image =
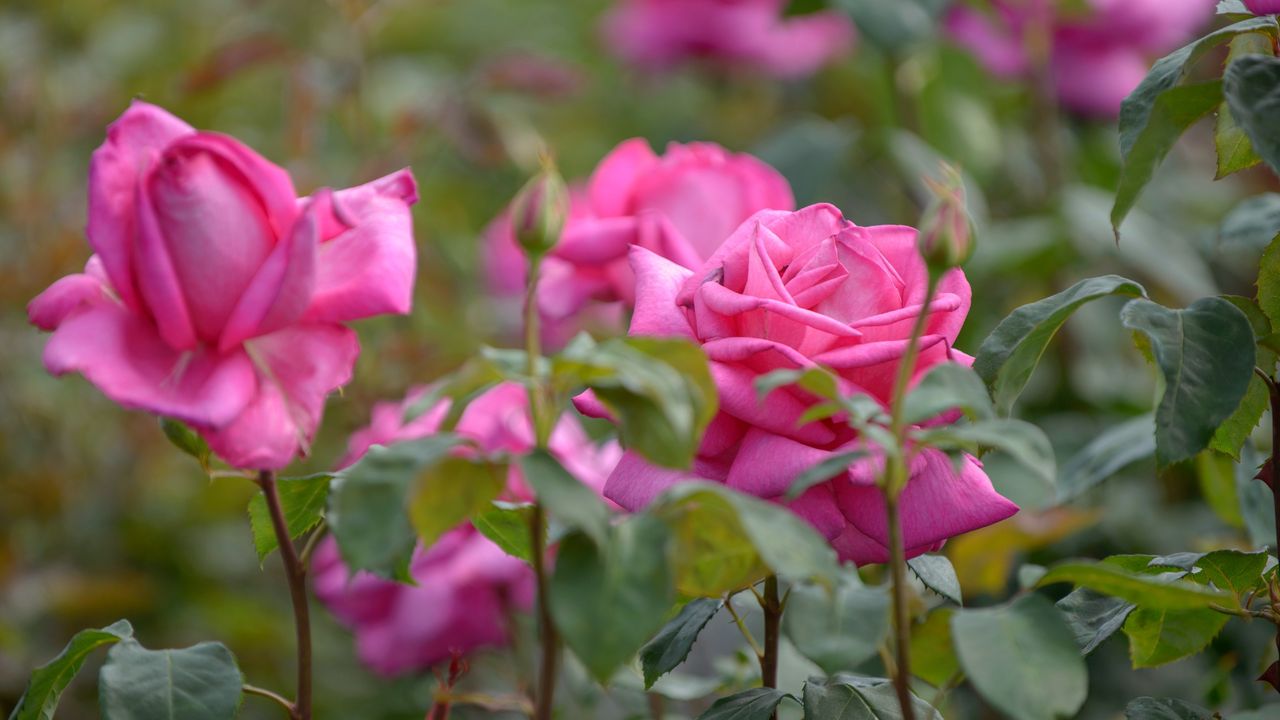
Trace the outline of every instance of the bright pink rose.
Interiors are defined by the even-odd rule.
[[[396,583],[362,572],[352,576],[340,558],[336,543],[330,537],[319,546],[313,561],[314,592],[335,616],[355,631],[360,659],[376,671],[386,676],[424,669],[457,653],[468,653],[480,648],[502,646],[509,641],[509,612],[530,607],[535,579],[526,563],[506,554],[467,523],[449,531],[429,549],[417,548],[409,569],[418,586]],[[528,407],[527,391],[515,383],[505,383],[483,394],[468,406],[455,429],[488,452],[527,453],[535,443]],[[377,404],[369,427],[352,435],[342,467],[355,462],[373,445],[422,438],[435,432],[447,411],[447,402],[439,405],[406,425],[404,411],[422,397],[427,390],[417,389],[402,402]],[[574,417],[565,416],[554,429],[550,442],[551,452],[580,480],[598,491],[621,453],[616,444],[595,445]],[[506,500],[530,501],[531,494],[517,469],[511,468]]]
[[[572,190],[570,214],[561,239],[544,262],[537,301],[548,330],[559,340],[571,335],[588,301],[634,303],[634,279],[626,259],[630,245],[645,247],[687,268],[698,267],[742,221],[761,209],[793,210],[794,200],[789,184],[776,170],[751,155],[732,153],[713,143],[670,144],[665,154],[658,157],[644,139],[636,138],[621,143],[601,161],[585,185]],[[497,293],[517,298],[524,290],[527,259],[514,240],[508,215],[504,212],[485,232],[491,284]]]
[[[786,18],[782,15],[788,0],[620,0],[615,8],[604,18],[603,31],[607,43],[623,59],[648,70],[664,70],[691,59],[704,59],[728,67],[744,66],[779,77],[788,78],[808,75],[849,50],[855,39],[854,26],[847,17],[837,11],[826,11]]]
[[[1244,4],[1248,10],[1256,15],[1276,14],[1280,12],[1280,0],[1243,0]]]
[[[175,418],[193,425],[226,462],[241,468],[280,469],[306,449],[319,423],[326,395],[349,380],[359,348],[355,334],[342,323],[378,314],[409,312],[415,268],[415,251],[409,205],[417,200],[414,179],[407,169],[359,187],[298,198],[288,174],[230,136],[196,130],[157,106],[136,102],[109,127],[107,139],[94,153],[90,170],[87,236],[94,252],[83,273],[62,278],[30,303],[30,322],[54,332],[44,351],[45,367],[56,376],[77,370],[119,404]]]
[[[799,473],[836,453],[861,446],[857,434],[841,421],[825,420],[798,426],[796,421],[817,399],[795,388],[782,388],[759,400],[754,382],[772,370],[826,366],[837,372],[846,392],[864,392],[886,404],[915,318],[922,312],[930,313],[915,377],[940,363],[973,361],[951,348],[970,306],[970,287],[959,269],[946,274],[929,309],[922,308],[928,273],[917,248],[915,229],[898,226],[857,227],[831,205],[814,205],[795,212],[762,211],[744,223],[703,266],[693,272],[640,247],[630,253],[638,284],[631,334],[690,338],[705,350],[719,391],[721,408],[699,447],[693,474],[763,498],[780,500]],[[924,449],[911,462],[911,478],[902,496],[903,532],[910,556],[939,548],[947,538],[1010,517],[1018,508],[995,492],[976,458],[966,456],[958,472],[943,452]],[[827,537],[843,558],[863,564],[887,560],[884,504],[874,483],[880,460],[870,457],[839,476],[806,492],[789,506]],[[636,510],[688,474],[652,466],[629,451],[608,479],[604,494],[625,508]],[[603,409],[586,394],[577,400],[582,411],[599,416]]]
[[[964,5],[953,6],[945,20],[947,32],[956,42],[972,51],[991,73],[1005,79],[1028,78],[1032,68],[1027,49],[1028,37],[1038,23],[1050,23],[1052,39],[1052,68],[1056,93],[1065,106],[1081,114],[1105,117],[1117,116],[1121,101],[1139,84],[1154,60],[1187,42],[1213,15],[1216,0],[1089,0],[1090,9],[1085,15],[1069,14],[1058,15],[1051,0],[1026,1],[992,0],[994,12],[989,14]]]

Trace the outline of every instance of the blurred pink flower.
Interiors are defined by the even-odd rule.
[[[326,395],[349,380],[359,348],[356,337],[343,323],[379,314],[409,312],[415,269],[415,251],[409,207],[417,198],[415,181],[407,169],[355,188],[298,198],[288,174],[230,136],[196,130],[157,106],[136,102],[109,127],[106,141],[94,152],[90,170],[87,238],[95,252],[83,273],[62,278],[28,305],[30,321],[53,334],[44,351],[45,367],[56,376],[77,370],[119,404],[174,418],[191,424],[228,463],[241,468],[278,469],[306,450],[320,420]]]
[[[855,39],[854,25],[847,17],[837,11],[825,11],[790,17],[782,16],[788,0],[620,0],[603,21],[603,34],[610,48],[623,59],[648,70],[664,70],[690,59],[705,59],[727,67],[743,66],[783,78],[809,75],[851,48]]]
[[[701,442],[692,474],[780,503],[793,480],[804,470],[840,452],[865,446],[854,430],[836,419],[796,423],[817,400],[795,387],[783,387],[759,400],[754,382],[772,370],[828,366],[836,372],[846,392],[862,391],[886,405],[915,317],[930,313],[914,378],[940,363],[973,361],[951,348],[970,307],[971,289],[962,271],[947,271],[929,308],[922,307],[928,277],[913,228],[898,226],[857,227],[831,205],[814,205],[795,212],[762,211],[743,223],[705,264],[691,271],[640,247],[630,250],[637,283],[631,334],[686,338],[700,345],[708,356],[720,398],[720,411]],[[916,453],[901,501],[904,539],[910,556],[937,549],[947,538],[997,522],[1014,514],[1018,507],[996,493],[977,459],[965,455],[958,469],[942,451],[926,450]],[[827,482],[811,488],[788,505],[832,542],[842,558],[861,564],[887,560],[884,504],[874,482],[882,461],[873,454]],[[654,466],[628,451],[606,482],[605,495],[628,510],[640,509],[666,488],[690,474]],[[601,417],[605,410],[587,393],[576,400],[582,412]]]
[[[1216,0],[1089,0],[1085,13],[1057,11],[1054,0],[993,0],[990,14],[958,3],[949,12],[944,23],[951,38],[974,53],[988,70],[1002,79],[1029,78],[1032,72],[1028,47],[1029,38],[1036,26],[1047,22],[1051,39],[1051,63],[1055,92],[1065,107],[1084,115],[1113,117],[1119,113],[1120,103],[1140,83],[1154,60],[1184,44],[1213,16]]]
[[[1244,4],[1249,11],[1257,15],[1275,14],[1280,13],[1280,0],[1243,0]]]
[[[791,210],[795,203],[789,184],[775,169],[749,154],[732,153],[713,143],[670,144],[662,156],[656,155],[645,140],[637,138],[623,142],[601,161],[585,185],[572,190],[570,213],[560,241],[544,261],[538,296],[539,307],[551,343],[559,344],[583,324],[582,311],[589,301],[634,303],[633,278],[626,259],[629,245],[641,245],[685,267],[698,267],[744,219],[761,209]],[[514,239],[508,213],[504,213],[485,230],[486,256],[492,288],[500,295],[520,297],[526,278],[526,258]]]
[[[509,641],[509,613],[531,606],[534,581],[531,568],[522,561],[507,555],[467,523],[448,532],[429,549],[417,548],[409,568],[417,586],[393,582],[362,572],[352,575],[342,561],[335,540],[326,537],[314,555],[312,575],[316,596],[336,617],[355,632],[359,658],[377,672],[389,676],[425,669],[457,653],[467,654],[480,648],[502,646]],[[529,413],[527,390],[514,383],[504,383],[481,395],[464,410],[455,431],[473,441],[485,452],[523,453],[532,449],[535,441]],[[370,447],[425,437],[437,431],[448,409],[447,400],[406,424],[405,410],[425,396],[427,388],[414,389],[403,401],[379,403],[373,410],[371,425],[352,436],[340,467],[356,462]],[[598,492],[622,453],[615,442],[596,445],[573,416],[565,415],[556,426],[550,440],[550,450],[573,475]],[[513,466],[508,478],[507,501],[527,501],[533,498],[518,469]]]

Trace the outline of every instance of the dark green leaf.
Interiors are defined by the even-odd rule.
[[[1056,603],[1074,634],[1082,654],[1087,655],[1122,627],[1126,619],[1136,606],[1121,599],[1100,594],[1086,588],[1077,588]]]
[[[1219,241],[1224,245],[1241,246],[1249,249],[1264,250],[1280,232],[1280,193],[1264,193],[1247,199],[1243,201],[1226,215],[1219,230]]]
[[[770,720],[778,704],[789,695],[779,690],[761,687],[744,691],[719,699],[709,708],[699,716],[697,720]]]
[[[1188,610],[1165,610],[1138,607],[1128,617],[1123,628],[1130,641],[1130,657],[1134,668],[1156,667],[1200,652],[1209,644],[1227,622],[1230,616],[1208,609]]]
[[[242,677],[233,654],[221,643],[206,642],[182,649],[152,651],[144,648],[133,639],[127,639],[112,648],[99,674],[99,706],[104,720],[231,720],[237,714],[242,698]]]
[[[1142,697],[1130,702],[1125,709],[1125,720],[1212,720],[1217,716],[1204,709],[1179,699]]]
[[[867,587],[859,580],[855,570],[846,570],[834,587],[812,583],[799,583],[791,586],[786,612],[783,617],[784,630],[798,651],[828,673],[852,669],[875,654],[888,633],[890,598],[886,587]]]
[[[1214,135],[1215,147],[1217,155],[1217,171],[1214,179],[1220,179],[1258,164],[1261,160],[1254,150],[1247,134],[1236,122],[1230,111],[1228,103],[1222,102],[1218,109]],[[1264,34],[1250,33],[1231,38],[1227,62],[1228,66],[1234,59],[1247,54],[1261,54],[1274,55],[1272,40]]]
[[[507,554],[527,562],[532,562],[532,536],[531,526],[533,511],[532,504],[512,504],[495,501],[489,509],[480,512],[473,516],[472,523],[477,530],[494,543]]]
[[[1101,433],[1064,464],[1058,478],[1057,503],[1063,503],[1075,499],[1129,465],[1153,455],[1155,451],[1154,418],[1150,413],[1126,421]]]
[[[281,506],[290,538],[295,539],[312,529],[322,520],[327,501],[330,483],[332,476],[327,473],[293,478],[280,478],[277,482]],[[279,546],[264,496],[260,493],[251,498],[248,508],[255,547],[260,561]]]
[[[178,449],[196,459],[207,473],[210,465],[211,450],[205,441],[193,430],[182,422],[173,419],[161,417],[159,420],[160,426],[167,439]]]
[[[724,604],[722,600],[711,598],[697,598],[685,604],[676,617],[669,621],[656,636],[641,648],[640,654],[646,689],[651,688],[656,680],[672,670],[685,661],[703,627],[712,619]]]
[[[90,653],[95,649],[132,637],[133,629],[127,621],[121,620],[101,629],[90,629],[79,631],[55,658],[33,671],[27,687],[10,716],[8,720],[52,720],[63,692],[82,667]]]
[[[424,546],[429,548],[444,534],[481,512],[487,510],[506,486],[508,473],[507,464],[454,456],[448,456],[422,469],[410,494],[408,510],[411,522]]]
[[[1118,276],[1111,275],[1087,279],[1058,294],[1018,308],[1001,322],[982,344],[978,352],[973,368],[991,390],[1000,415],[1008,415],[1019,394],[1025,386],[1054,334],[1080,306],[1092,300],[1112,295],[1145,297],[1146,291],[1137,283]]]
[[[1054,720],[1075,715],[1086,699],[1088,675],[1073,632],[1054,605],[1039,595],[1031,594],[1020,597],[1008,605],[974,610],[956,610],[952,620],[952,634],[962,667],[978,692],[997,708],[1017,720]]]
[[[1066,582],[1131,602],[1142,607],[1166,609],[1191,609],[1207,607],[1212,604],[1229,604],[1235,601],[1228,593],[1213,590],[1195,583],[1180,581],[1167,582],[1151,576],[1130,572],[1111,563],[1086,561],[1067,561],[1053,566],[1037,585],[1041,587]]]
[[[617,668],[628,661],[663,624],[673,600],[672,572],[668,558],[670,534],[664,524],[650,515],[634,515],[610,529],[608,542],[601,546],[584,533],[571,533],[560,544],[550,585],[551,610],[565,643],[598,681],[606,682]]]
[[[834,0],[834,6],[843,10],[852,17],[860,32],[876,47],[891,53],[900,53],[908,46],[925,40],[936,34],[937,18],[946,2],[942,0],[898,0],[889,4],[878,0]]]
[[[1160,94],[1153,102],[1144,126],[1124,153],[1124,162],[1111,215],[1112,226],[1119,240],[1119,228],[1139,196],[1180,136],[1198,120],[1213,112],[1222,103],[1222,81],[1212,81],[1198,84],[1174,87]]]
[[[861,677],[841,674],[827,679],[811,677],[804,686],[804,701],[805,717],[817,720],[896,720],[902,717],[895,689],[891,681],[880,678]],[[911,702],[915,717],[921,720],[942,720],[942,715],[925,701],[913,695]]]
[[[1130,301],[1121,312],[1121,320],[1125,327],[1142,332],[1150,341],[1156,362],[1165,380],[1165,389],[1156,414],[1156,457],[1161,466],[1188,459],[1207,447],[1218,427],[1235,412],[1249,385],[1255,362],[1255,348],[1253,331],[1245,314],[1227,300],[1213,297],[1200,299],[1184,310],[1172,310],[1143,299]]]
[[[1005,453],[1052,488],[1056,475],[1056,467],[1051,443],[1039,428],[1029,423],[1009,418],[1001,418],[970,423],[945,426],[918,432],[916,436],[922,443],[942,449],[957,449],[976,454],[983,448],[991,448]]]
[[[604,543],[608,531],[610,512],[599,496],[563,468],[557,459],[544,450],[536,450],[530,454],[520,458],[519,463],[523,476],[535,492],[538,500],[550,514],[570,528],[582,530],[599,543]]]
[[[958,409],[972,419],[979,420],[994,418],[995,412],[990,396],[982,380],[971,368],[959,363],[943,363],[932,368],[906,396],[903,412],[905,423],[918,424],[934,418],[945,412]]]
[[[1280,59],[1269,55],[1252,54],[1236,58],[1228,65],[1223,81],[1227,101],[1235,121],[1249,138],[1256,153],[1275,171],[1280,172],[1280,131],[1274,122],[1275,114],[1280,108]]]
[[[907,565],[926,587],[945,598],[957,604],[962,604],[962,591],[957,574],[950,560],[942,555],[931,555],[927,554],[918,556],[908,561]]]
[[[417,538],[407,512],[409,493],[419,475],[427,468],[444,458],[461,441],[455,436],[441,434],[418,440],[397,443],[389,447],[373,446],[359,462],[337,474],[331,485],[327,515],[329,525],[336,538],[344,560],[352,571],[367,570],[384,577],[408,578],[407,570]]]

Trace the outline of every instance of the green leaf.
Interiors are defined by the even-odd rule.
[[[460,441],[455,435],[439,434],[418,440],[402,442],[387,447],[374,446],[354,465],[337,474],[331,485],[327,521],[336,538],[344,561],[352,571],[366,570],[384,577],[408,579],[408,566],[418,538],[407,514],[408,495],[419,475],[429,467],[443,459]]]
[[[1242,0],[1219,0],[1216,9],[1216,14],[1228,14],[1251,15],[1253,14],[1244,4]]]
[[[1179,138],[1190,126],[1216,109],[1222,103],[1223,91],[1222,81],[1215,81],[1175,87],[1165,91],[1154,100],[1144,126],[1134,139],[1133,144],[1123,152],[1123,164],[1115,201],[1111,213],[1111,222],[1118,241],[1120,227],[1142,191]]]
[[[1270,404],[1269,392],[1266,383],[1255,374],[1251,378],[1245,394],[1236,410],[1215,431],[1208,448],[1224,454],[1239,460],[1240,450],[1259,423],[1263,414]]]
[[[184,423],[170,418],[160,417],[159,422],[160,426],[167,439],[178,449],[196,459],[207,473],[210,468],[211,451],[205,440]]]
[[[980,420],[994,418],[995,412],[990,396],[982,380],[971,368],[959,363],[943,363],[933,367],[905,397],[903,412],[906,424],[919,424],[951,410],[960,410],[971,419]]]
[[[597,494],[564,469],[558,460],[545,450],[537,450],[520,458],[519,465],[524,477],[547,512],[570,528],[584,531],[598,543],[605,543],[610,519],[610,511]]]
[[[494,463],[479,459],[449,456],[425,468],[421,471],[411,492],[408,509],[411,522],[424,546],[429,548],[444,534],[481,512],[486,511],[507,485],[508,468],[505,463]]]
[[[534,507],[530,504],[514,504],[494,501],[489,509],[479,512],[471,518],[473,526],[507,554],[527,562],[532,562],[532,534],[531,525]]]
[[[1226,98],[1235,121],[1249,138],[1256,153],[1276,172],[1280,172],[1280,130],[1275,127],[1274,118],[1280,98],[1280,59],[1269,55],[1253,54],[1235,58],[1228,66],[1223,79]]]
[[[1056,502],[1064,503],[1079,497],[1130,464],[1151,456],[1155,453],[1154,417],[1150,414],[1145,414],[1112,427],[1101,433],[1067,461],[1059,474]]]
[[[703,628],[725,604],[722,600],[711,598],[695,598],[684,605],[676,617],[666,624],[655,637],[641,648],[640,654],[646,690],[651,688],[658,679],[684,662]]]
[[[1111,295],[1146,297],[1146,292],[1139,283],[1114,275],[1085,279],[1063,292],[1016,309],[997,326],[980,346],[973,368],[991,390],[999,413],[1008,416],[1018,396],[1026,385],[1045,350],[1056,332],[1079,307],[1087,302]]]
[[[1082,654],[1087,655],[1122,627],[1126,619],[1136,606],[1121,599],[1100,594],[1086,588],[1077,588],[1056,603],[1074,634]]]
[[[1191,609],[1207,607],[1211,604],[1234,604],[1234,598],[1227,593],[1210,589],[1194,583],[1182,581],[1166,582],[1151,576],[1131,572],[1108,562],[1068,561],[1052,566],[1038,584],[1039,587],[1066,582],[1128,601],[1142,607],[1166,609]]]
[[[1210,583],[1219,589],[1230,593],[1238,597],[1261,586],[1263,572],[1266,565],[1268,556],[1266,552],[1245,553],[1232,550],[1217,550],[1204,555],[1196,561],[1195,566],[1199,571],[1192,576],[1196,582]]]
[[[702,482],[685,482],[672,487],[663,493],[652,506],[652,512],[672,525],[677,547],[676,560],[683,577],[687,571],[686,558],[697,557],[697,546],[712,541],[704,535],[708,527],[717,526],[720,530],[716,544],[726,554],[744,546],[753,550],[757,560],[738,562],[739,572],[722,575],[721,579],[738,574],[749,584],[763,578],[763,574],[756,574],[740,571],[753,565],[792,581],[835,577],[837,565],[835,553],[824,539],[808,524],[786,508],[733,490],[721,484]],[[745,586],[718,587],[716,583],[706,582],[703,589],[716,589],[715,595]],[[681,579],[681,592],[689,592],[686,579]]]
[[[1257,296],[1259,306],[1273,325],[1280,323],[1280,236],[1276,236],[1266,248],[1261,259],[1257,284],[1258,291]]]
[[[63,692],[78,673],[93,650],[132,637],[133,629],[127,621],[121,620],[101,629],[88,629],[78,632],[55,658],[33,671],[30,681],[8,720],[52,720]]]
[[[1055,484],[1056,467],[1051,443],[1039,428],[1029,423],[1009,418],[1001,418],[964,424],[946,426],[915,432],[915,437],[924,444],[942,449],[958,449],[975,454],[985,447],[1002,451],[1051,487]]]
[[[998,709],[1017,720],[1054,720],[1075,715],[1087,697],[1088,674],[1071,629],[1055,606],[1040,595],[1030,594],[1021,597],[1006,605],[989,608],[957,610],[952,620],[952,634],[963,669],[979,693]]]
[[[1172,310],[1143,299],[1130,301],[1121,312],[1121,321],[1125,327],[1142,332],[1150,341],[1156,362],[1164,378],[1165,389],[1156,414],[1156,456],[1159,465],[1164,466],[1190,458],[1207,447],[1218,427],[1235,412],[1250,384],[1256,356],[1253,332],[1247,317],[1230,302],[1220,298],[1212,297],[1200,299],[1184,310]]]
[[[1245,527],[1236,489],[1236,463],[1226,456],[1215,452],[1206,451],[1196,457],[1195,464],[1198,483],[1204,500],[1222,520],[1233,527],[1240,528]]]
[[[859,580],[855,570],[847,570],[833,587],[812,583],[798,583],[791,586],[786,612],[783,617],[783,628],[799,652],[828,673],[851,669],[875,655],[888,634],[890,598],[886,587],[867,587]]]
[[[867,456],[868,452],[864,450],[855,450],[838,453],[828,457],[799,474],[790,484],[784,496],[785,500],[789,502],[797,498],[810,488],[831,480],[847,470],[852,463]]]
[[[1138,607],[1128,617],[1123,628],[1130,641],[1130,656],[1133,667],[1138,668],[1156,667],[1198,653],[1207,646],[1227,622],[1230,616],[1211,610],[1169,610]]]
[[[99,674],[99,706],[104,720],[229,720],[237,714],[242,698],[242,676],[233,654],[221,643],[205,642],[183,649],[154,651],[146,649],[132,639],[125,639],[112,648]]]
[[[804,687],[804,701],[805,717],[817,720],[898,720],[902,716],[895,689],[891,680],[840,674],[829,678],[809,678]],[[941,714],[925,701],[913,695],[911,703],[915,718],[922,720],[942,720]]]
[[[607,681],[618,667],[626,663],[663,624],[673,600],[672,572],[668,557],[670,534],[663,523],[648,515],[634,515],[611,528],[607,543],[599,545],[583,532],[570,533],[560,544],[550,585],[551,612],[566,644],[595,678],[602,683]]]
[[[1215,179],[1221,179],[1229,175],[1251,167],[1261,162],[1244,130],[1237,124],[1231,113],[1227,102],[1222,102],[1218,108],[1214,134],[1215,147],[1217,155],[1217,168]],[[1250,33],[1231,38],[1227,61],[1228,65],[1237,58],[1249,54],[1259,54],[1274,55],[1273,43],[1266,35]]]
[[[709,492],[697,496],[668,501],[660,500],[651,511],[668,524],[675,548],[672,557],[678,591],[686,597],[715,597],[750,586],[771,573],[746,530],[734,504],[721,495]]]
[[[1225,246],[1238,246],[1250,249],[1263,250],[1280,234],[1280,193],[1263,193],[1244,200],[1227,214],[1219,229],[1219,242]]]
[[[1212,720],[1218,716],[1204,709],[1179,699],[1163,698],[1140,697],[1130,702],[1125,709],[1125,720]]]
[[[770,720],[779,704],[788,694],[777,689],[760,687],[751,689],[718,699],[704,712],[698,716],[698,720]]]
[[[963,605],[962,596],[962,591],[957,574],[950,560],[942,555],[933,555],[927,554],[918,556],[908,561],[907,565],[926,587],[941,596],[959,605]]]
[[[449,401],[449,408],[439,427],[441,432],[452,432],[471,401],[504,380],[527,383],[525,376],[527,362],[524,355],[518,351],[482,347],[477,355],[470,358],[459,368],[432,384],[430,391],[406,408],[402,422],[407,425],[442,402]]]
[[[688,468],[705,431],[717,412],[718,394],[704,354],[700,348],[684,340],[634,336],[613,339],[597,345],[587,340],[576,340],[562,354],[552,359],[552,378],[558,390],[565,394],[584,386],[593,390],[596,397],[619,421],[620,438],[623,444],[658,465],[673,468]]]
[[[319,524],[323,517],[332,476],[328,474],[317,474],[308,476],[292,478],[280,478],[277,483],[281,506],[291,539],[296,539]],[[249,501],[248,510],[254,542],[260,563],[274,550],[279,547],[264,495],[259,493]]]
[[[889,53],[899,53],[912,44],[924,41],[936,35],[938,17],[946,2],[939,0],[900,0],[890,3],[885,3],[878,0],[833,0],[833,6],[849,14],[861,33],[876,47]]]
[[[915,625],[911,633],[910,655],[913,674],[936,687],[941,687],[951,679],[961,669],[951,636],[951,620],[956,608],[941,606],[930,612],[924,621]]]

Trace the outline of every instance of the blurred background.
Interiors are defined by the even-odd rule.
[[[968,269],[976,301],[959,348],[971,352],[1008,311],[1094,274],[1116,273],[1140,279],[1158,302],[1179,307],[1219,291],[1250,296],[1264,238],[1220,231],[1224,216],[1244,198],[1279,187],[1267,169],[1254,169],[1215,183],[1211,128],[1199,127],[1174,152],[1115,242],[1107,218],[1120,165],[1115,121],[1063,112],[1036,81],[994,80],[969,53],[945,40],[938,28],[944,2],[885,0],[861,20],[856,48],[806,79],[781,81],[753,71],[693,64],[661,73],[639,72],[615,58],[599,32],[604,0],[139,0],[8,0],[0,5],[0,392],[0,714],[8,714],[33,667],[53,657],[75,631],[128,617],[147,647],[176,647],[215,638],[232,648],[251,683],[276,689],[292,685],[292,626],[284,580],[274,556],[258,567],[244,509],[256,487],[238,479],[207,480],[197,465],[165,443],[153,417],[117,408],[80,377],[50,378],[40,364],[44,336],[26,322],[25,303],[58,277],[78,270],[90,254],[84,238],[86,165],[106,126],[135,96],[161,105],[198,127],[232,133],[290,171],[301,194],[323,185],[348,186],[411,165],[422,188],[415,214],[420,272],[413,315],[359,322],[363,351],[354,381],[330,402],[315,452],[297,472],[329,468],[373,405],[454,368],[482,343],[506,344],[516,308],[486,293],[480,234],[534,168],[540,141],[552,149],[566,178],[582,178],[619,141],[641,135],[660,148],[669,141],[709,140],[763,157],[790,179],[800,204],[833,201],[858,225],[916,222],[923,177],[944,157],[965,170],[981,248]],[[990,469],[1000,489],[1028,510],[1014,520],[953,542],[948,549],[974,605],[1009,595],[1018,562],[1126,552],[1158,553],[1252,545],[1270,536],[1266,512],[1241,514],[1237,494],[1256,492],[1248,453],[1241,464],[1201,463],[1157,476],[1151,459],[1137,461],[1070,506],[1051,509],[1053,490],[996,463]],[[1153,375],[1116,318],[1117,303],[1086,306],[1058,338],[1020,405],[1020,413],[1046,428],[1063,463],[1103,430],[1151,409]],[[1126,643],[1118,634],[1091,657],[1091,698],[1081,717],[1112,718],[1137,695],[1173,696],[1236,709],[1267,700],[1254,678],[1265,665],[1271,628],[1234,621],[1204,655],[1155,670],[1129,670]],[[420,718],[428,705],[430,679],[380,680],[357,665],[347,633],[317,607],[319,718]],[[94,672],[84,672],[58,710],[58,718],[96,718]],[[582,717],[628,716],[626,698],[612,698],[610,710],[582,710]],[[277,717],[279,709],[249,698],[244,718]],[[957,717],[983,717],[976,700],[957,695]],[[796,1],[787,12],[803,15],[822,3]],[[497,659],[488,673],[510,673]]]

